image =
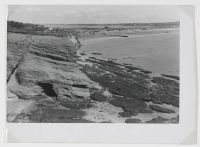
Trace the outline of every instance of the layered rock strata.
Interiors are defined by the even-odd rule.
[[[77,47],[77,42],[75,40],[71,41],[70,38],[63,37],[32,35],[18,34],[12,33],[8,33],[8,70],[7,74],[8,90],[8,102],[9,108],[14,107],[12,104],[16,106],[21,108],[26,107],[26,102],[31,102],[33,106],[23,112],[25,114],[30,114],[30,111],[37,111],[41,104],[41,102],[44,100],[54,104],[50,106],[52,111],[59,108],[72,109],[82,108],[89,107],[90,89],[94,88],[98,88],[95,83],[88,78],[84,73],[80,71],[78,66],[76,63],[77,57],[76,53]],[[8,121],[13,121],[18,121],[17,117],[20,114],[13,110],[8,112],[8,116],[15,116],[16,118],[13,117],[9,120],[10,117],[8,117]],[[46,116],[47,111],[43,106],[41,110],[43,110]],[[23,100],[23,105],[18,105],[16,101],[20,102]],[[49,107],[47,103],[46,105],[47,109]]]

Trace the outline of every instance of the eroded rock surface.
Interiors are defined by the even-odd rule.
[[[149,74],[152,73],[137,67],[130,65],[117,63],[111,60],[97,59],[93,57],[90,57],[85,61],[93,64],[82,64],[81,70],[85,73],[94,81],[98,83],[103,87],[107,89],[111,94],[111,98],[107,99],[108,102],[114,106],[122,108],[124,112],[119,112],[118,116],[122,118],[128,118],[137,117],[137,115],[144,116],[148,114],[152,120],[148,120],[150,121],[146,123],[152,122],[156,122],[154,123],[160,122],[162,123],[171,122],[169,118],[171,113],[176,116],[178,112],[170,109],[174,107],[179,107],[179,85],[178,81],[172,80],[161,76],[157,78]],[[163,119],[159,117],[155,118],[156,117],[162,115],[161,113],[167,113]],[[178,120],[174,122],[178,123]],[[154,117],[154,113],[156,113]]]
[[[179,107],[179,83],[173,80],[167,79],[163,77],[153,77],[152,82],[156,84],[156,86],[154,86],[151,94],[150,95],[151,99],[153,103],[162,104],[162,103],[171,104],[171,105]]]
[[[62,123],[66,122],[70,123],[87,122],[100,122],[104,123],[113,122],[140,123],[178,123],[179,119],[177,115],[175,111],[167,108],[179,107],[179,78],[171,75],[162,75],[157,77],[151,76],[152,72],[129,64],[121,64],[112,59],[103,60],[92,57],[87,58],[83,61],[77,57],[77,50],[80,46],[80,42],[77,37],[71,34],[65,37],[62,35],[59,37],[48,35],[35,35],[8,33],[8,70],[7,74],[8,90],[8,122],[55,122]],[[151,117],[141,120],[138,116],[144,117],[149,116]],[[81,56],[87,56],[86,53],[82,53]],[[92,53],[100,56],[102,55],[98,53]],[[169,116],[173,114],[177,117]],[[153,116],[154,112],[158,114]],[[164,117],[160,117],[161,113]]]
[[[153,105],[149,105],[149,107],[153,110],[164,113],[174,113],[176,112],[170,109],[161,107],[162,106]]]
[[[142,101],[136,99],[123,97],[117,97],[113,96],[115,97],[110,101],[111,104],[115,106],[122,107],[125,112],[128,112],[132,114],[132,115],[136,115],[138,113],[152,113],[152,111],[147,105],[147,104]]]
[[[95,92],[91,94],[90,97],[92,99],[98,101],[106,101],[107,99],[108,98],[101,93],[99,92]]]
[[[178,123],[179,121],[179,116],[175,117],[170,119],[168,119],[161,117],[153,118],[152,120],[145,122],[148,123]]]
[[[42,104],[42,101],[38,101],[38,99],[48,99],[50,98],[52,102],[56,104],[58,100],[58,105],[72,109],[86,107],[88,107],[90,102],[88,99],[90,98],[90,88],[98,88],[94,82],[92,81],[81,71],[76,63],[77,57],[76,53],[77,45],[72,42],[68,39],[64,37],[47,36],[18,34],[12,33],[8,33],[8,92],[10,96],[15,95],[21,102],[21,99],[35,101],[34,105],[38,107],[38,104]],[[17,118],[22,119],[25,114],[24,112],[20,112],[24,114],[9,121],[13,121],[18,122]],[[38,115],[38,111],[45,111],[41,113],[46,113],[51,109],[42,109],[42,110],[33,111]],[[62,110],[58,110],[53,107],[52,106],[51,110],[59,113],[63,113]],[[46,117],[48,116],[44,116],[45,119],[51,119]],[[40,121],[38,117],[36,121]],[[29,116],[35,116],[30,114],[29,114]],[[9,98],[12,100],[12,97]],[[42,116],[45,114],[41,114]],[[35,117],[33,121],[35,121]]]
[[[129,123],[140,123],[142,121],[139,119],[129,118],[131,119],[126,119],[126,121],[124,122]]]

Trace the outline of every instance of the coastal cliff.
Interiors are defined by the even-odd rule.
[[[92,57],[85,59],[80,58],[86,54],[77,54],[77,50],[82,46],[78,36],[84,36],[84,34],[80,34],[60,29],[49,30],[48,28],[38,26],[42,31],[30,31],[28,26],[20,24],[20,28],[12,28],[12,24],[8,30],[7,41],[8,58],[7,59],[7,89],[8,93],[7,104],[7,122],[53,122],[62,123],[67,122],[71,123],[88,122],[102,122],[106,123],[111,122],[142,123],[179,123],[178,109],[179,105],[179,77],[170,75],[162,75],[158,77],[152,76],[150,71],[130,65],[117,63],[112,60],[103,60]],[[110,36],[115,30],[106,33],[106,37]],[[146,116],[143,120],[138,119],[142,116]],[[161,117],[164,113],[166,118]],[[151,117],[146,117],[148,115]]]
[[[38,112],[32,112],[35,111],[46,111],[47,109],[51,111],[55,110],[56,111],[68,111],[68,109],[75,109],[88,107],[90,95],[89,90],[91,88],[95,88],[96,84],[87,77],[84,73],[80,71],[78,65],[76,64],[77,56],[76,54],[77,46],[79,46],[79,42],[72,37],[58,37],[46,35],[46,36],[24,34],[8,33],[8,70],[7,74],[8,92],[8,121],[15,122],[23,120],[28,121],[36,121],[28,119],[28,115]],[[18,106],[22,110],[16,111]],[[23,115],[26,119],[21,118],[23,113]],[[23,111],[22,107],[25,107]]]

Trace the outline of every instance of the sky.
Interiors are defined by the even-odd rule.
[[[28,23],[45,24],[87,24],[122,23],[139,23],[160,22],[164,22],[179,21],[179,8],[175,6],[122,6],[124,5],[118,6],[102,6],[98,5],[94,6],[90,5],[81,5],[83,6],[77,5],[38,5],[8,5],[8,20],[12,20],[22,22]]]

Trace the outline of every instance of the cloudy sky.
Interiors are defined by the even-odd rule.
[[[40,5],[10,5],[8,8],[8,20],[13,20],[23,22],[42,24],[84,24],[97,23],[95,24],[102,23],[134,23],[139,22],[137,23],[150,22],[160,22],[179,21],[179,8],[174,6],[68,6],[54,5],[50,6]]]

